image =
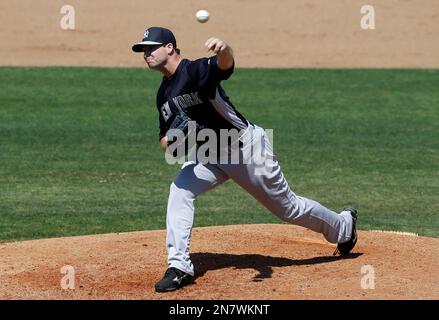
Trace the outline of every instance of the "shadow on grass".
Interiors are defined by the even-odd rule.
[[[259,272],[253,279],[253,281],[261,281],[264,279],[271,278],[273,271],[272,267],[281,267],[296,266],[320,264],[328,263],[344,259],[353,259],[362,255],[362,253],[352,253],[346,257],[336,256],[324,256],[298,260],[279,257],[275,257],[256,254],[238,254],[210,253],[200,252],[198,253],[191,253],[191,259],[195,268],[195,279],[202,276],[208,271],[228,268],[232,267],[236,269],[254,269]]]

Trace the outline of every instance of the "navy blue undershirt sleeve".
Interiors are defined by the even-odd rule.
[[[194,75],[198,77],[198,85],[201,90],[206,92],[209,96],[215,92],[217,87],[221,81],[229,78],[232,74],[234,70],[234,65],[230,68],[226,70],[223,70],[218,67],[217,60],[217,56],[212,57],[199,59],[193,62],[196,64],[196,75]]]
[[[234,70],[234,63],[229,69],[225,70],[223,70],[218,67],[217,56],[212,56],[214,57],[208,58],[208,64],[210,65],[211,71],[211,77],[216,79],[220,81],[225,80],[227,80],[232,74]]]

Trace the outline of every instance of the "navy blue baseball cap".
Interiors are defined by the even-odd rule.
[[[174,48],[177,48],[176,44],[176,40],[172,32],[168,29],[161,27],[149,27],[144,33],[142,40],[131,47],[134,52],[143,52],[145,46],[156,45],[165,45],[169,43],[173,44]]]

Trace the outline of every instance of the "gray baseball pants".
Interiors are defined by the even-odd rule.
[[[256,126],[250,126],[240,138],[243,144],[240,152],[243,160],[239,164],[223,163],[216,163],[188,162],[184,163],[178,176],[171,185],[167,209],[167,241],[168,267],[174,267],[194,276],[194,268],[190,258],[189,251],[194,215],[194,202],[197,196],[231,179],[244,189],[276,216],[289,223],[301,226],[322,234],[330,243],[342,243],[350,240],[353,225],[351,214],[345,210],[339,214],[328,209],[317,202],[297,195],[291,190],[274,155],[272,145],[263,128]],[[264,157],[265,161],[249,161],[255,151]]]

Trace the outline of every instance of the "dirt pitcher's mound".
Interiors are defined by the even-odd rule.
[[[288,225],[237,225],[235,226],[199,228],[193,229],[192,248],[192,257],[196,270],[196,284],[184,288],[175,293],[158,294],[154,292],[154,283],[161,278],[166,268],[165,231],[151,231],[51,239],[0,244],[0,299],[359,299],[439,299],[439,260],[439,239],[385,233],[359,232],[359,242],[352,255],[344,259],[332,256],[335,246],[326,242],[320,235],[299,227]],[[75,289],[62,289],[69,285]]]

